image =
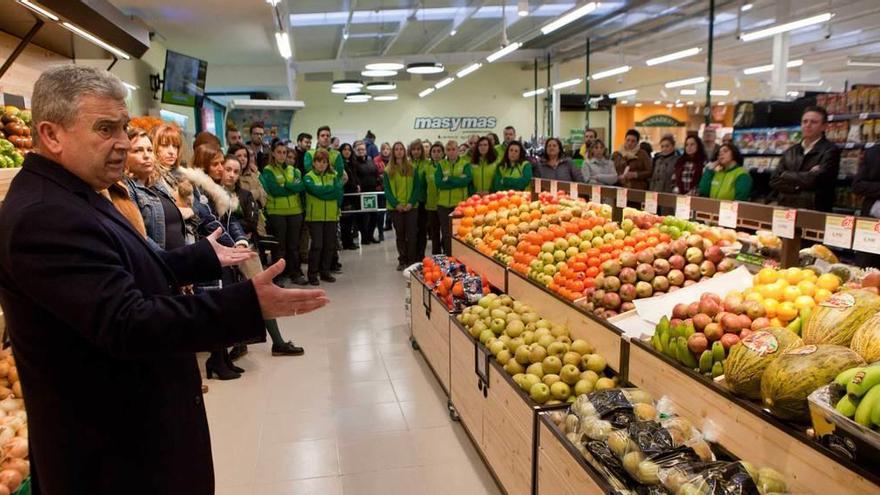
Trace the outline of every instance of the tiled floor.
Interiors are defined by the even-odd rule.
[[[304,357],[270,357],[269,344],[250,346],[250,353],[237,363],[247,370],[241,379],[226,382],[207,380],[210,390],[206,398],[212,437],[218,495],[335,494],[492,494],[501,493],[461,426],[448,418],[445,396],[421,355],[410,348],[404,306],[405,280],[397,271],[393,234],[383,244],[343,253],[344,272],[336,284],[324,284],[332,305],[316,313],[280,321],[282,333],[307,349]]]

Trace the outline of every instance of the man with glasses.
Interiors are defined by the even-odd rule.
[[[249,132],[252,140],[247,143],[247,145],[251,150],[255,157],[258,168],[261,172],[269,160],[268,147],[264,144],[265,132],[265,125],[261,122],[254,122],[250,125]]]

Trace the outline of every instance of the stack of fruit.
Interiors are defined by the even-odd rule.
[[[31,137],[31,130],[29,126],[31,117],[29,111],[23,111],[13,106],[6,106],[0,120],[2,127],[0,131],[0,168],[10,168],[20,166],[24,155],[33,148],[33,141]],[[11,144],[12,150],[8,149]]]
[[[497,361],[522,389],[537,403],[550,405],[574,401],[575,397],[597,390],[606,390],[617,386],[616,378],[605,376],[607,364],[605,358],[596,353],[592,345],[581,339],[572,340],[568,328],[542,318],[528,306],[505,295],[488,294],[479,300],[478,304],[464,309],[457,318],[473,337],[488,348]]]
[[[835,407],[837,411],[847,417],[851,418],[857,423],[867,428],[880,429],[880,366],[875,365],[866,367],[857,367],[843,372],[836,377],[835,383],[845,390],[846,394],[838,401]]]
[[[607,260],[600,265],[601,273],[595,277],[592,288],[585,289],[582,303],[586,309],[601,317],[607,318],[634,308],[632,301],[671,292],[709,278],[717,274],[733,270],[737,264],[731,259],[725,258],[722,247],[701,234],[691,234],[686,238],[681,237],[670,242],[661,242],[671,236],[659,232],[659,228],[653,227],[646,232],[658,231],[659,236],[651,236],[642,250],[622,252],[617,259]]]
[[[804,320],[798,318],[804,308],[811,309],[830,298],[841,286],[841,280],[835,275],[830,273],[818,275],[814,270],[794,267],[786,269],[777,269],[768,267],[760,270],[754,277],[753,285],[740,293],[732,293],[727,296],[740,296],[745,302],[752,301],[761,303],[765,310],[765,315],[770,321],[770,325],[775,327],[792,326],[795,333],[800,333],[800,325]]]
[[[487,281],[458,261],[454,258],[441,255],[435,255],[423,259],[421,270],[421,275],[426,284],[443,302],[448,310],[455,312],[459,311],[476,299],[490,292],[489,285]]]

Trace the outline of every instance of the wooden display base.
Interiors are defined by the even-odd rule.
[[[539,495],[586,495],[612,493],[612,489],[606,486],[586,461],[552,424],[550,418],[545,414],[539,414],[538,429],[536,468],[537,475],[535,493]]]
[[[626,352],[621,336],[621,332],[609,323],[600,321],[569,303],[547,289],[534,283],[521,275],[513,271],[508,271],[508,294],[515,300],[520,301],[532,307],[538,314],[554,323],[567,325],[572,339],[583,339],[595,346],[596,352],[605,358],[609,367],[619,374],[626,376],[621,364],[625,361],[622,353]]]
[[[421,278],[413,274],[411,281],[411,323],[413,346],[418,348],[433,371],[444,390],[448,395],[450,388],[450,353],[449,330],[450,314],[438,297],[426,286]]]
[[[4,200],[10,186],[12,180],[15,176],[22,168],[2,168],[0,171],[0,201]]]
[[[456,258],[463,263],[470,269],[486,278],[492,286],[504,292],[507,291],[507,271],[506,267],[495,260],[486,256],[472,248],[457,238],[453,237],[452,242],[452,256]]]

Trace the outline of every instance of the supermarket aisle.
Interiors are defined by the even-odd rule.
[[[323,284],[333,303],[322,312],[281,321],[282,333],[307,349],[304,357],[270,357],[268,344],[253,346],[239,364],[247,370],[242,379],[225,382],[209,379],[210,392],[205,396],[212,437],[218,495],[335,494],[473,494],[500,493],[460,424],[450,421],[446,408],[446,399],[422,357],[410,348],[403,304],[405,281],[394,269],[396,261],[393,236],[380,245],[343,253],[344,273],[336,284]]]

